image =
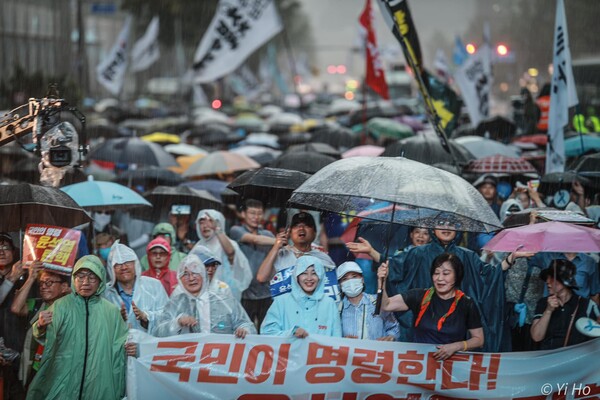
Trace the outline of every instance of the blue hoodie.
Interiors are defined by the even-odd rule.
[[[300,327],[304,329],[310,334],[317,334],[329,336],[341,337],[341,323],[338,308],[334,300],[325,294],[324,290],[325,282],[325,270],[321,261],[317,258],[310,256],[301,256],[297,261],[293,274],[291,293],[282,295],[275,298],[273,303],[269,309],[261,326],[261,334],[284,336],[291,336],[295,327]],[[312,265],[319,279],[318,285],[312,295],[307,295],[297,281],[299,275],[307,270]]]

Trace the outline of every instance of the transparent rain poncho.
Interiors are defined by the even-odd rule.
[[[108,258],[107,265],[107,271],[109,279],[106,290],[104,293],[105,298],[120,308],[123,303],[122,297],[118,293],[114,269],[114,264],[122,264],[129,261],[135,261],[135,274],[136,278],[133,291],[133,303],[148,316],[148,330],[144,329],[136,318],[135,314],[132,307],[128,310],[127,317],[127,324],[130,329],[136,329],[153,334],[158,316],[162,314],[163,309],[169,299],[163,286],[159,280],[141,275],[141,264],[135,252],[130,248],[116,241],[111,248]]]
[[[240,301],[242,292],[247,289],[251,282],[252,278],[252,272],[248,260],[235,241],[228,238],[235,251],[233,263],[229,262],[227,255],[223,249],[214,231],[209,238],[204,238],[199,228],[198,223],[200,219],[208,217],[213,220],[223,232],[225,228],[225,220],[223,214],[215,210],[210,209],[200,210],[196,219],[196,228],[199,239],[196,246],[203,246],[210,250],[223,264],[218,267],[215,278],[226,283],[229,287],[235,298]],[[189,252],[194,254],[194,248]]]
[[[155,335],[161,337],[189,333],[208,333],[233,334],[237,328],[243,328],[252,334],[256,334],[256,329],[239,301],[231,296],[214,293],[208,290],[206,270],[203,263],[196,255],[190,254],[183,259],[179,266],[178,270],[179,290],[173,294],[159,318]],[[187,272],[200,274],[202,281],[202,288],[196,297],[184,288],[181,278]],[[197,324],[192,327],[180,327],[178,320],[184,316],[190,316],[196,318]]]

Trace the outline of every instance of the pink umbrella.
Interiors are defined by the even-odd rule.
[[[384,147],[371,145],[361,145],[363,146],[358,146],[350,149],[342,154],[342,158],[345,158],[361,156],[371,156],[375,157],[381,155],[385,149]]]
[[[485,250],[499,252],[512,252],[517,250],[523,252],[600,252],[600,230],[592,228],[555,221],[547,222],[506,229],[500,232],[482,248]]]

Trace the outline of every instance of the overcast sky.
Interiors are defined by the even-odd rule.
[[[303,8],[308,15],[311,22],[317,45],[318,68],[324,72],[328,64],[347,64],[350,71],[360,75],[364,69],[364,58],[357,55],[352,56],[349,49],[357,43],[358,33],[358,19],[365,5],[365,0],[302,0]],[[421,43],[426,65],[430,65],[432,56],[440,45],[433,42],[436,30],[448,39],[448,43],[452,43],[456,34],[463,35],[473,16],[476,0],[416,0],[409,3],[412,14]],[[380,12],[375,0],[371,2],[375,10],[376,33],[379,46],[389,45],[400,49],[399,44],[385,26]],[[443,49],[449,56],[451,48]]]

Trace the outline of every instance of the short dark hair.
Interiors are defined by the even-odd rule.
[[[66,275],[52,271],[53,270],[44,269],[39,272],[39,273],[37,277],[39,279],[40,276],[44,273],[50,274],[59,279],[61,283],[67,283],[70,287],[71,281],[71,277],[70,275]]]
[[[434,275],[436,269],[440,267],[444,262],[449,262],[455,273],[456,278],[455,283],[455,287],[459,287],[461,283],[464,276],[464,266],[461,260],[456,255],[449,253],[442,253],[434,259],[430,271],[430,276]]]
[[[247,211],[248,208],[259,208],[264,210],[264,205],[260,200],[252,199],[247,199],[242,206],[241,212],[242,211]]]

